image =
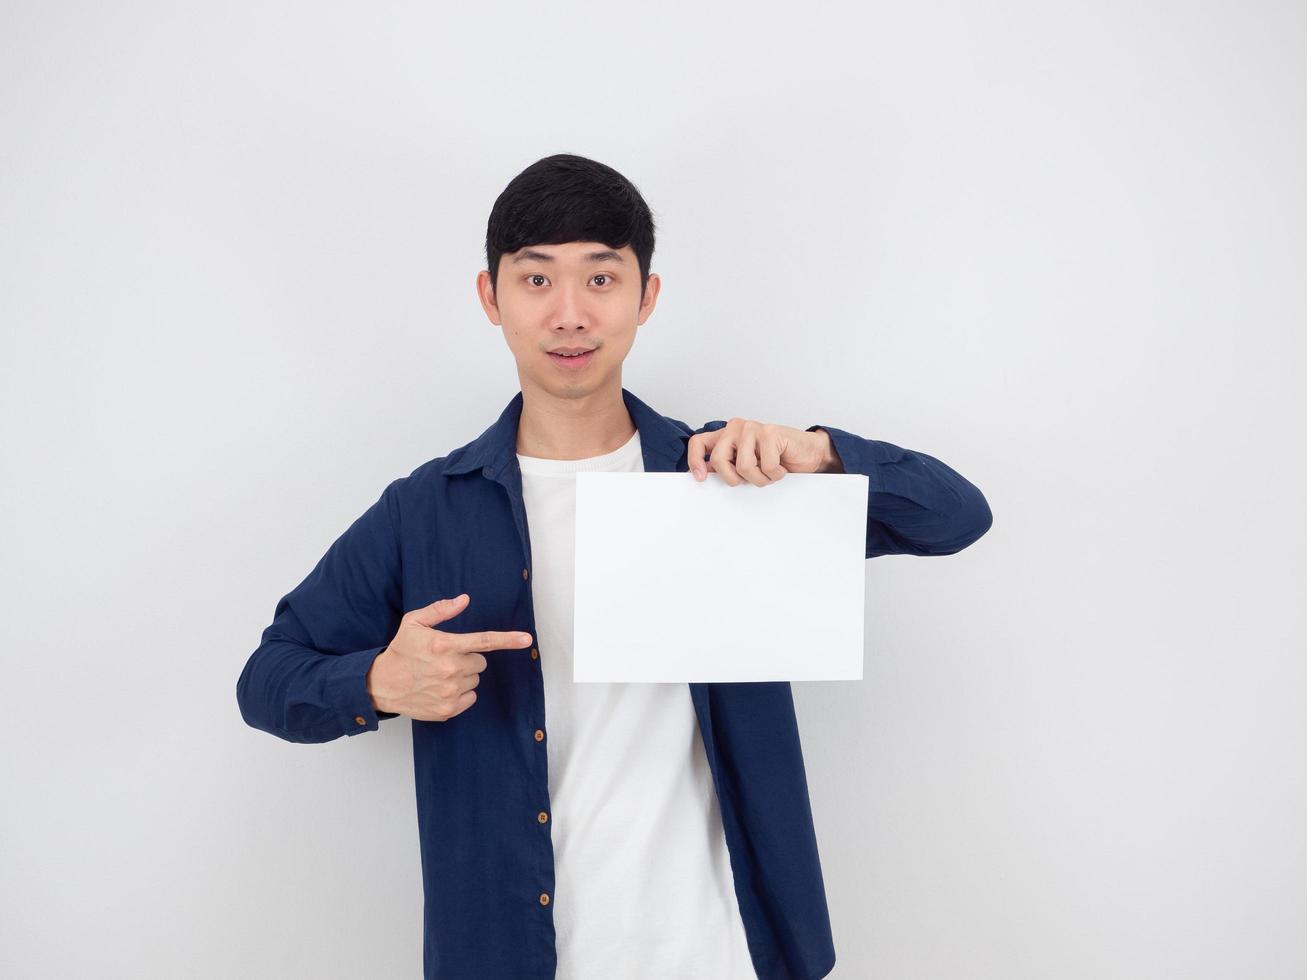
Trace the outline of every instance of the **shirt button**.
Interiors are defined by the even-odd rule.
[[[523,568],[522,573],[522,577],[525,581],[528,577],[528,572],[527,568]]]
[[[534,733],[534,737],[537,742],[543,741],[544,737],[544,732],[538,728]]]
[[[548,906],[550,899],[549,895],[546,893],[541,893],[539,900],[542,906]]]
[[[356,715],[354,719],[358,725],[363,726],[367,723],[365,717]]]
[[[538,649],[533,647],[530,654],[531,659],[535,660],[539,658],[539,654]]]
[[[538,813],[537,819],[539,823],[542,824],[546,823],[548,819],[548,815],[546,811],[542,811]]]

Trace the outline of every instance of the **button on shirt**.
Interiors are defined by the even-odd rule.
[[[248,725],[292,742],[320,742],[371,731],[396,714],[376,711],[366,690],[366,672],[397,631],[403,612],[466,592],[471,598],[463,613],[440,626],[454,632],[525,630],[534,636],[531,648],[490,652],[472,706],[445,722],[411,721],[424,897],[423,973],[426,980],[500,977],[527,980],[592,980],[559,974],[558,942],[584,938],[585,924],[558,910],[569,899],[556,865],[550,771],[550,722],[546,701],[549,629],[539,632],[532,577],[533,557],[516,440],[523,399],[519,391],[492,425],[473,441],[398,478],[334,541],[306,577],[281,599],[236,684],[238,706]],[[816,980],[832,971],[835,955],[790,685],[787,681],[685,684],[714,792],[732,872],[731,883],[753,970],[762,980]],[[869,476],[866,557],[888,554],[948,555],[968,547],[991,526],[990,508],[978,488],[934,457],[822,424],[846,472]],[[646,472],[686,472],[689,435],[725,426],[719,419],[697,430],[657,412],[622,388]],[[609,929],[641,930],[636,920],[610,920]],[[559,803],[565,808],[570,772],[564,768]],[[614,935],[594,940],[618,944],[626,937]]]

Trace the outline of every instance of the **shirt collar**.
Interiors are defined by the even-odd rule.
[[[507,467],[518,467],[516,445],[518,426],[523,405],[523,395],[520,390],[504,409],[497,420],[473,441],[450,453],[443,471],[445,475],[456,475],[482,469],[492,478],[504,472]],[[689,436],[674,421],[659,414],[623,387],[622,397],[639,435],[643,452],[647,461],[652,455],[665,463],[659,469],[674,470],[685,454],[685,446]]]

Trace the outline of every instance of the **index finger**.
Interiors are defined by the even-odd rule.
[[[455,649],[467,653],[519,648],[532,642],[532,637],[530,633],[510,631],[482,631],[462,634],[449,634],[455,638]]]

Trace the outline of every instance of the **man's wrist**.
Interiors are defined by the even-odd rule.
[[[388,711],[383,699],[374,691],[374,674],[388,651],[388,645],[374,659],[365,677],[365,686],[375,711]]]
[[[826,438],[826,457],[818,471],[822,473],[845,473],[841,458],[835,450],[832,437],[826,430],[818,428],[814,431],[820,432]]]

